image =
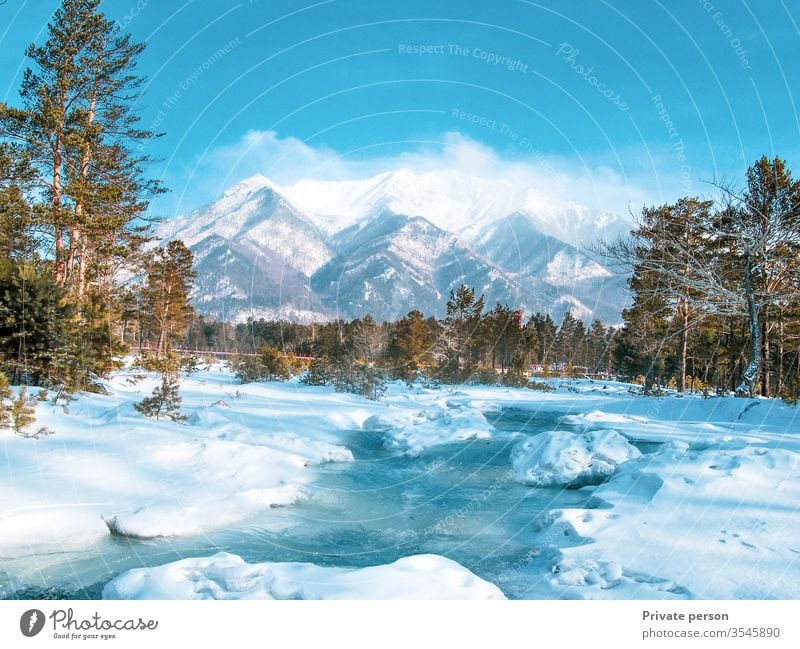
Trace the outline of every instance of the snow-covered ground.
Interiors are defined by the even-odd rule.
[[[236,521],[268,507],[287,505],[303,497],[305,487],[313,477],[310,467],[321,463],[352,460],[351,452],[339,443],[338,431],[357,427],[371,413],[366,404],[334,394],[314,394],[313,403],[295,387],[263,384],[240,385],[231,375],[218,367],[192,375],[180,385],[187,424],[145,418],[132,407],[157,385],[153,376],[132,384],[134,372],[121,372],[108,384],[109,395],[80,395],[65,407],[39,402],[36,426],[45,425],[56,433],[37,440],[21,438],[9,431],[0,431],[5,467],[0,476],[0,556],[79,548],[108,534],[110,530],[137,538],[196,534],[208,528]]]
[[[498,587],[481,579],[452,560],[434,555],[418,555],[403,558],[389,565],[360,568],[319,567],[308,563],[269,563],[249,564],[235,554],[219,553],[209,558],[191,558],[156,567],[131,570],[110,582],[103,591],[103,599],[382,599],[506,599]]]
[[[566,484],[586,495],[586,507],[561,507],[555,495],[529,528],[509,531],[509,539],[529,549],[501,575],[480,574],[504,588],[510,570],[516,574],[514,597],[636,598],[800,598],[800,426],[798,409],[775,400],[633,395],[629,385],[611,382],[557,381],[555,392],[468,385],[437,390],[393,384],[383,402],[374,402],[295,382],[241,385],[219,365],[190,375],[180,385],[186,424],[146,419],[132,407],[156,385],[153,375],[135,382],[133,370],[120,371],[108,384],[109,395],[80,395],[66,407],[39,402],[36,426],[48,426],[55,434],[34,441],[0,430],[4,461],[0,467],[0,570],[18,558],[90,549],[113,533],[132,537],[192,537],[220,527],[242,524],[266,511],[308,498],[323,463],[351,463],[350,437],[357,429],[380,437],[384,450],[421,463],[428,453],[505,438],[513,449],[507,456],[509,481],[501,477],[475,502],[448,513],[458,525],[470,512],[491,506],[500,491],[513,488],[555,494]],[[185,555],[187,562],[121,576],[105,593],[114,597],[152,596],[161,587],[182,598],[200,592],[216,596],[429,597],[487,596],[483,581],[442,557],[415,558],[374,568],[397,588],[394,592],[369,586],[373,575],[344,561],[335,569],[296,563],[247,563],[235,556]],[[492,425],[492,414],[511,407],[552,423],[541,429],[500,430]],[[445,574],[427,590],[417,590],[416,561]],[[489,542],[478,531],[473,543]]]

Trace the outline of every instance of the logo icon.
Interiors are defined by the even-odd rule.
[[[43,629],[45,622],[45,616],[43,612],[37,609],[30,609],[22,614],[20,621],[20,629],[23,635],[27,637],[34,637]]]

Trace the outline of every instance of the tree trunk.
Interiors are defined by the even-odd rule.
[[[763,376],[761,383],[761,394],[764,398],[770,396],[770,345],[769,336],[770,330],[768,320],[768,310],[765,306],[763,317],[762,330],[762,351],[761,372]]]
[[[75,223],[72,229],[69,272],[73,271],[76,258],[78,263],[77,293],[79,298],[82,298],[85,292],[86,262],[86,256],[88,251],[84,224],[82,223],[84,207],[82,194],[75,203]],[[82,192],[85,191],[85,183],[87,178],[90,159],[90,148],[87,135],[82,149],[79,176],[79,186]],[[88,111],[86,129],[90,130],[95,118],[97,95],[99,87],[99,78],[96,76]]]
[[[776,396],[780,397],[783,391],[784,381],[784,327],[783,316],[781,315],[779,320],[778,341],[778,358],[777,379]]]
[[[748,311],[749,328],[751,341],[751,349],[749,363],[743,375],[742,381],[736,389],[736,396],[743,397],[751,397],[755,395],[755,388],[759,377],[761,366],[761,329],[758,316],[758,308],[756,304],[753,285],[751,262],[748,255],[745,265],[745,288]]]
[[[62,164],[61,153],[60,140],[57,137],[53,157],[53,195],[52,199],[53,221],[55,245],[55,279],[58,284],[63,285],[65,278],[64,248],[63,231],[61,225],[61,205],[62,201],[61,168]]]
[[[688,353],[688,339],[689,317],[689,311],[688,298],[684,297],[680,311],[682,318],[682,326],[680,338],[680,365],[677,380],[677,393],[684,393],[686,386],[687,363]]]

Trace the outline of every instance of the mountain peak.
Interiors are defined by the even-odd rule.
[[[424,217],[438,227],[468,239],[487,224],[517,212],[527,213],[540,230],[573,245],[589,240],[616,235],[628,226],[625,220],[611,213],[590,209],[573,201],[561,199],[549,194],[546,189],[520,183],[506,177],[490,178],[451,169],[434,169],[419,171],[405,167],[363,179],[331,181],[307,179],[279,189],[281,193],[325,232],[332,235],[345,229],[364,219],[386,210],[399,214]]]
[[[360,180],[333,181],[308,179],[282,187],[259,173],[230,187],[217,201],[159,229],[160,239],[181,237],[194,252],[198,274],[197,304],[206,314],[239,317],[255,313],[317,313],[322,320],[335,314],[356,318],[369,311],[384,318],[398,317],[413,307],[440,316],[448,290],[464,281],[489,297],[526,310],[546,310],[558,315],[567,294],[597,315],[616,317],[622,292],[606,269],[587,260],[570,242],[570,237],[592,238],[593,211],[579,205],[551,199],[535,188],[515,185],[509,178],[488,179],[448,169],[417,170],[402,168]]]
[[[239,196],[262,190],[266,188],[270,189],[274,191],[279,191],[279,187],[268,178],[262,174],[258,173],[239,182],[233,185],[223,192],[223,197]]]

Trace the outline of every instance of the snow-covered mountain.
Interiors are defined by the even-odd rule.
[[[352,226],[334,236],[333,241],[341,253],[313,275],[312,285],[327,307],[346,316],[355,313],[372,313],[376,318],[390,320],[403,316],[412,308],[427,314],[441,314],[449,292],[463,282],[484,293],[489,303],[497,299],[525,306],[533,305],[530,296],[524,296],[521,286],[471,249],[454,235],[439,228],[423,217],[399,215],[386,211],[373,216],[365,223]]]
[[[465,175],[450,170],[416,173],[405,169],[358,181],[305,180],[291,186],[279,186],[260,174],[229,188],[219,200],[188,215],[161,225],[158,239],[181,238],[194,251],[198,276],[194,299],[199,312],[230,320],[279,317],[302,321],[339,317],[348,319],[370,313],[379,319],[396,319],[412,309],[442,316],[449,291],[464,282],[485,295],[489,306],[498,300],[528,311],[548,311],[557,316],[570,309],[577,317],[599,316],[616,323],[624,299],[623,280],[581,252],[577,246],[624,230],[625,221],[607,213],[593,213],[579,205],[546,199],[534,189]]]
[[[281,317],[302,320],[318,319],[325,310],[309,285],[312,274],[336,254],[321,231],[285,199],[266,178],[257,175],[227,190],[220,200],[187,216],[162,224],[157,237],[162,240],[181,238],[194,253],[197,278],[194,301],[200,312],[221,318],[234,320],[248,317]]]
[[[330,234],[341,230],[371,215],[386,210],[399,214],[422,216],[438,227],[458,235],[463,240],[470,241],[481,229],[491,222],[516,212],[526,213],[543,231],[573,245],[595,241],[600,238],[610,238],[628,228],[628,221],[610,212],[591,210],[575,202],[556,199],[536,188],[515,183],[511,178],[489,179],[468,175],[452,170],[438,170],[422,172],[401,169],[362,180],[335,181],[303,180],[294,185],[280,187],[281,193],[300,209],[311,216],[321,229]]]

